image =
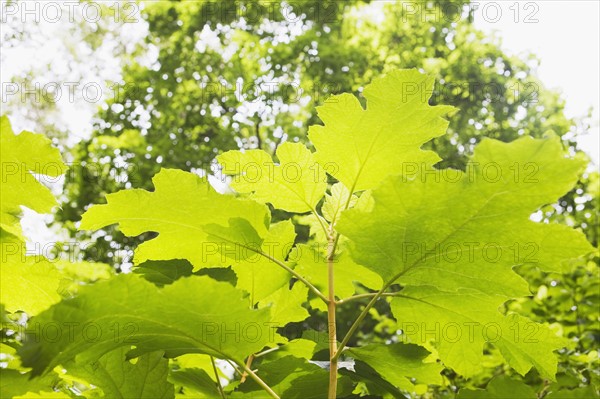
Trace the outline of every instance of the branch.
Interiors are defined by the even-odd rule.
[[[260,135],[260,117],[259,117],[255,125],[255,134],[257,141],[257,147],[258,149],[262,149],[262,139]]]
[[[225,237],[214,234],[212,234],[222,240],[246,249],[260,255],[273,262],[287,271],[308,287],[320,298],[327,304],[329,303],[328,298],[322,293],[313,285],[307,280],[295,271],[288,266],[283,262],[265,253],[261,250],[238,242],[233,241]]]
[[[268,354],[276,351],[280,349],[280,346],[278,346],[271,348],[267,349],[262,352],[255,354],[254,355],[255,358],[257,358]]]
[[[307,286],[321,299],[327,304],[329,303],[329,299],[311,283],[299,274],[284,263],[273,257],[259,250],[254,250],[255,252],[265,257],[278,265],[287,271]]]
[[[380,297],[384,296],[386,290],[399,278],[409,269],[405,269],[405,270],[397,274],[382,287],[373,297],[365,307],[358,317],[354,322],[348,332],[343,339],[339,346],[338,350],[334,357],[336,361],[341,354],[342,350],[345,348],[352,336],[356,331],[361,323],[364,319],[370,310],[374,305]]]
[[[360,299],[372,297],[378,294],[376,293],[367,293],[363,294],[360,294],[356,295],[336,301],[336,304],[340,305],[352,301]],[[381,297],[394,297],[398,296],[398,293],[394,292],[390,293],[384,293],[379,296]]]
[[[244,364],[240,364],[240,365],[244,370],[244,372],[248,375],[267,392],[272,398],[276,399],[280,399],[280,397],[273,391],[271,387],[270,387],[253,371],[245,365]]]
[[[344,337],[340,345],[338,350],[333,358],[337,360],[341,354],[342,351],[346,346],[351,338],[358,328],[360,324],[366,316],[368,312],[376,302],[383,293],[383,290],[388,288],[386,286],[376,293],[371,300],[366,306],[358,317],[354,322],[348,332]]]
[[[328,240],[331,236],[329,229],[327,228],[322,219],[316,211],[316,209],[311,207],[311,212],[316,218],[324,232],[324,233]]]
[[[225,399],[226,397],[221,384],[220,379],[216,366],[215,361],[213,356],[210,356],[210,358],[213,369],[217,383],[219,392],[222,399]]]
[[[334,275],[334,258],[335,254],[334,250],[335,242],[333,237],[328,239],[328,252],[327,256],[328,272],[328,325],[329,345],[330,359],[329,382],[328,399],[336,399],[337,395],[337,358],[334,357],[338,351],[337,346],[336,310]]]
[[[254,355],[250,355],[247,360],[246,364],[246,368],[250,368],[255,357]],[[240,384],[244,382],[245,382],[246,379],[248,375],[246,372],[244,372],[241,377],[240,382]]]

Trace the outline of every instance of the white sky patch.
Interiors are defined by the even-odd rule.
[[[600,24],[599,20],[600,2],[594,0],[572,1],[486,1],[480,1],[480,7],[475,13],[475,26],[487,33],[496,32],[503,40],[502,47],[506,52],[517,56],[532,53],[536,55],[540,61],[538,76],[547,87],[560,91],[566,102],[565,114],[570,117],[582,117],[587,115],[589,108],[593,108],[592,129],[586,134],[579,137],[578,141],[582,149],[591,156],[596,166],[600,165],[599,103],[600,89]]]

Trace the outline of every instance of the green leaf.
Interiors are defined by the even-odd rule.
[[[207,277],[194,276],[182,278],[167,286],[160,288],[135,275],[121,275],[110,280],[82,288],[77,297],[60,302],[33,319],[29,328],[25,345],[19,350],[24,366],[32,367],[35,375],[77,357],[78,362],[93,362],[113,349],[133,345],[137,348],[131,351],[129,356],[138,356],[144,353],[164,350],[169,358],[188,353],[202,353],[241,362],[249,355],[257,352],[275,340],[276,336],[269,323],[270,319],[269,309],[252,310],[248,308],[241,292],[227,283],[217,282]],[[58,336],[41,334],[50,325],[59,330]]]
[[[20,263],[18,258],[2,264],[2,276],[0,300],[9,312],[23,311],[29,315],[33,315],[37,314],[51,305],[60,301],[61,297],[59,290],[61,286],[62,277],[53,265],[45,260],[36,261],[30,257]]]
[[[453,292],[441,291],[433,287],[422,286],[420,287],[408,287],[401,291],[402,296],[391,301],[392,312],[398,320],[398,327],[404,331],[403,337],[405,341],[424,345],[431,341],[435,342],[439,356],[445,364],[464,376],[472,376],[481,371],[481,365],[484,361],[484,349],[487,342],[492,343],[515,370],[524,376],[533,366],[546,378],[553,379],[557,368],[557,358],[552,352],[568,345],[568,340],[557,337],[555,332],[545,326],[513,313],[504,316],[498,310],[506,298],[491,295],[470,289],[463,289]]]
[[[0,268],[2,277],[0,281],[0,300],[9,312],[23,311],[32,316],[58,301],[61,297],[58,292],[61,288],[62,276],[55,266],[42,256],[27,256],[26,247],[20,225],[21,205],[38,212],[50,212],[57,203],[50,190],[38,181],[33,174],[57,177],[64,173],[66,169],[58,150],[52,147],[49,139],[42,135],[26,132],[15,135],[6,116],[1,116],[0,121],[0,162],[2,166],[2,187],[0,193]]]
[[[174,260],[158,261],[148,261],[144,262],[133,269],[133,272],[142,276],[146,280],[155,284],[158,286],[162,286],[170,284],[182,277],[187,277],[192,275],[193,267],[189,262],[183,259],[172,259]]]
[[[329,372],[314,364],[308,363],[305,359],[301,359],[291,356],[287,356],[271,362],[260,364],[259,369],[259,375],[274,391],[280,395],[281,399],[321,399],[327,397],[327,390],[328,386]],[[235,392],[230,396],[233,398],[252,398],[261,399],[265,398],[265,394],[258,385],[254,381],[248,380],[238,388],[240,390]],[[352,389],[352,383],[348,377],[341,375],[338,379],[338,396],[342,397],[351,393]]]
[[[211,357],[209,355],[199,354],[194,353],[192,354],[187,354],[179,356],[174,360],[179,368],[180,369],[201,369],[207,372],[210,378],[216,383]]]
[[[59,151],[51,145],[51,141],[43,135],[25,131],[15,135],[6,116],[1,116],[0,121],[0,162],[2,166],[2,190],[0,190],[0,223],[4,229],[21,238],[21,229],[19,223],[21,212],[20,206],[25,206],[39,213],[49,213],[57,203],[51,192],[34,177],[33,173],[51,177],[58,177],[66,171],[66,167],[62,160]]]
[[[328,232],[324,230],[323,226],[326,226],[327,222],[322,216],[318,215],[310,214],[305,215],[297,216],[294,219],[297,224],[308,226],[309,228],[309,235],[315,243],[323,244],[324,247],[326,247],[328,240]]]
[[[571,390],[566,389],[558,391],[551,392],[543,398],[548,399],[589,399],[600,398],[600,394],[590,385],[578,388]]]
[[[21,241],[15,236],[0,228],[0,253],[1,259],[0,266],[1,270],[0,289],[0,302],[5,305],[7,312],[23,311],[30,315],[35,315],[51,305],[60,301],[61,297],[59,291],[63,277],[53,264],[41,256],[25,256],[25,243]]]
[[[316,206],[323,196],[327,187],[325,172],[314,159],[312,152],[302,144],[285,142],[277,148],[276,155],[280,162],[277,166],[268,154],[262,150],[234,151],[228,151],[216,157],[223,167],[223,174],[232,175],[231,187],[239,193],[252,193],[251,198],[264,203],[269,202],[276,208],[291,212],[302,213],[315,211]]]
[[[53,391],[47,390],[49,391],[43,391],[34,393],[30,392],[22,395],[16,396],[12,399],[72,399],[72,396],[62,391]]]
[[[535,365],[545,378],[552,378],[556,370],[556,358],[551,352],[562,345],[549,337],[551,333],[533,322],[530,327],[539,330],[543,340],[528,344],[505,329],[507,320],[501,321],[498,309],[508,299],[529,294],[528,283],[512,270],[513,266],[529,263],[547,271],[562,271],[569,260],[594,251],[582,233],[563,225],[536,223],[529,219],[529,215],[545,204],[554,202],[575,184],[584,165],[581,160],[566,158],[558,138],[534,140],[526,137],[510,143],[486,139],[478,146],[466,172],[439,170],[422,171],[412,176],[400,176],[389,179],[373,192],[374,205],[371,212],[352,209],[343,213],[338,225],[339,231],[350,238],[353,257],[356,261],[381,275],[388,285],[394,282],[406,287],[402,292],[403,298],[395,298],[391,304],[397,321],[411,323],[432,322],[431,315],[436,313],[442,329],[452,321],[488,323],[492,321],[500,323],[504,339],[495,343],[512,366],[522,375]],[[455,342],[439,342],[440,355],[445,364],[466,375],[472,375],[479,368],[483,349],[480,341],[473,345],[464,338],[468,327],[461,326],[463,338]],[[422,338],[411,342],[424,343],[430,339]],[[524,318],[518,324],[531,325]]]
[[[277,350],[263,356],[268,359],[275,359],[291,355],[295,357],[300,358],[311,359],[313,355],[316,351],[318,347],[317,343],[311,340],[302,338],[298,338],[290,341],[283,345],[279,346]]]
[[[383,282],[380,276],[365,267],[355,263],[349,255],[347,251],[343,251],[336,258],[334,262],[334,278],[335,292],[337,297],[343,299],[351,296],[356,292],[355,282],[358,282],[367,287],[373,289],[378,289],[382,287]],[[295,270],[323,292],[328,292],[328,284],[327,261],[325,257],[316,249],[308,245],[303,244],[299,244],[292,251],[289,258],[296,263]]]
[[[288,272],[265,257],[255,254],[254,256],[245,258],[233,263],[232,267],[238,277],[237,287],[250,293],[250,299],[252,305],[272,294],[281,288],[288,285],[291,277]],[[296,236],[293,224],[289,221],[283,221],[271,225],[262,243],[261,251],[280,261],[284,261],[293,245]]]
[[[106,354],[99,359],[90,363],[77,363],[66,366],[69,374],[83,379],[89,383],[100,388],[106,398],[126,399],[131,398],[161,399],[174,398],[174,386],[167,381],[168,369],[168,360],[164,358],[162,352],[154,352],[143,355],[136,359],[134,363],[126,359],[126,354],[130,348],[126,347],[121,347]]]
[[[537,399],[537,396],[533,389],[526,385],[522,382],[517,380],[513,380],[506,376],[499,376],[492,379],[488,384],[485,390],[476,390],[462,389],[459,391],[457,399],[505,399],[509,398],[514,399]]]
[[[258,255],[261,249],[263,239],[260,236],[248,221],[242,218],[231,218],[228,222],[228,226],[221,226],[217,224],[208,224],[204,226],[204,230],[208,233],[208,239],[211,244],[216,245],[224,258],[228,258],[233,261],[238,261]]]
[[[170,381],[177,386],[183,387],[184,395],[177,395],[177,397],[200,399],[214,399],[220,397],[220,393],[215,382],[205,370],[193,368],[172,371],[169,377]]]
[[[377,397],[391,398],[392,397],[396,399],[406,399],[409,397],[404,394],[396,387],[380,376],[374,369],[364,362],[356,361],[353,368],[353,372],[347,369],[340,369],[339,372],[343,375],[347,375],[355,381],[364,383],[368,393]]]
[[[179,391],[179,387],[183,387],[184,391],[183,395],[179,394],[175,397],[205,398],[214,398],[220,396],[217,386],[217,381],[213,364],[214,359],[207,355],[199,354],[188,354],[176,357],[172,362],[176,367],[171,372],[168,379],[175,384],[177,393]],[[230,379],[217,365],[217,372],[221,381]]]
[[[265,298],[259,303],[259,307],[270,306],[271,312],[271,322],[276,324],[277,327],[282,327],[291,322],[299,322],[304,320],[310,316],[309,312],[301,305],[307,301],[308,291],[308,287],[303,284],[296,282],[290,290],[287,286],[281,288],[270,296]]]
[[[375,207],[372,213],[350,210],[344,213],[337,228],[354,241],[354,257],[361,263],[375,271],[387,280],[402,272],[402,277],[397,281],[408,284],[431,284],[448,289],[468,287],[506,296],[528,294],[527,284],[510,270],[512,266],[525,263],[535,263],[544,270],[561,272],[563,262],[594,251],[582,234],[563,225],[535,223],[529,220],[529,215],[547,203],[552,203],[575,184],[584,165],[580,160],[565,158],[559,139],[534,140],[526,137],[511,143],[504,143],[489,139],[484,140],[476,149],[467,173],[456,171],[427,171],[420,175],[391,178],[374,193]],[[521,174],[515,182],[515,167]]]
[[[52,262],[62,275],[72,280],[74,284],[89,283],[93,283],[100,280],[105,280],[115,275],[114,270],[110,265],[104,263],[84,261],[71,262],[63,259]]]
[[[434,152],[419,149],[424,143],[445,133],[448,125],[443,116],[454,110],[451,106],[430,106],[428,102],[434,85],[434,78],[422,74],[415,70],[397,70],[375,80],[364,88],[364,96],[367,100],[367,106],[364,110],[358,99],[350,94],[343,94],[330,97],[323,106],[317,107],[318,115],[325,125],[309,127],[309,138],[316,148],[315,158],[329,173],[341,182],[353,192],[373,188],[391,174],[397,174],[402,170],[403,164],[409,162],[419,164],[432,165],[441,160]]]
[[[230,262],[222,255],[220,246],[209,238],[209,234],[206,230],[206,225],[229,227],[230,220],[243,219],[261,238],[266,234],[269,222],[267,207],[250,200],[244,200],[216,193],[207,180],[191,173],[170,169],[162,169],[153,179],[155,191],[151,192],[139,189],[127,190],[107,195],[107,205],[94,205],[83,216],[80,229],[95,230],[113,224],[118,223],[123,233],[128,236],[135,236],[148,231],[154,231],[159,233],[157,238],[145,242],[138,246],[135,255],[136,263],[153,260],[188,259],[196,269],[209,266],[227,266]]]
[[[212,268],[204,268],[192,274],[202,276],[207,276],[217,281],[229,283],[231,285],[235,287],[237,281],[237,277],[234,271],[229,267],[226,268],[222,267],[216,267]]]
[[[371,344],[363,347],[350,349],[348,353],[357,360],[365,362],[382,376],[386,380],[398,388],[411,392],[415,384],[426,384],[443,385],[443,380],[440,374],[443,369],[441,364],[433,362],[426,362],[425,359],[431,354],[426,350],[418,345],[399,343],[393,344]],[[414,383],[410,380],[412,378],[416,379]]]
[[[31,373],[23,373],[17,370],[4,368],[0,368],[0,398],[14,398],[12,397],[23,395],[29,392],[34,393],[45,391],[51,391],[53,387],[59,383],[60,379],[56,373],[49,373],[46,375],[41,377],[31,378]]]
[[[326,194],[324,203],[321,210],[324,218],[328,221],[335,225],[335,223],[338,219],[342,210],[353,207],[359,198],[355,195],[351,195],[348,189],[341,183],[337,183],[331,186],[331,194]]]

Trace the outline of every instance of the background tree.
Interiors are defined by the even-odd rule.
[[[146,46],[158,49],[158,56],[149,68],[133,61],[124,68],[122,88],[106,110],[101,111],[92,137],[74,148],[75,169],[66,183],[65,200],[58,218],[72,226],[90,204],[103,201],[104,194],[128,187],[149,187],[151,177],[163,166],[212,174],[217,149],[262,148],[272,152],[285,140],[306,141],[307,126],[319,123],[313,108],[324,102],[329,94],[347,91],[358,93],[372,77],[396,68],[417,68],[435,76],[437,82],[432,102],[454,105],[461,111],[452,119],[448,134],[435,140],[430,146],[445,159],[439,166],[462,168],[474,145],[484,136],[510,141],[524,134],[538,137],[551,132],[562,136],[566,146],[576,152],[575,134],[585,128],[563,114],[564,104],[557,93],[547,90],[535,77],[536,59],[521,60],[503,53],[498,40],[488,38],[474,27],[469,12],[461,4],[429,5],[437,12],[435,19],[425,6],[415,11],[401,2],[370,4],[366,2],[349,2],[298,3],[295,10],[282,2],[220,2],[153,2],[146,4],[145,14],[150,30]],[[118,264],[138,240],[132,241],[112,232],[94,240],[84,252]],[[547,216],[569,213],[569,202],[579,201],[590,202],[584,185],[551,210]],[[577,224],[593,235],[594,215]],[[81,241],[87,238],[71,229],[71,235]]]

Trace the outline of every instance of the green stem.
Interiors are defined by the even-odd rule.
[[[348,302],[360,299],[373,297],[374,296],[378,294],[376,293],[366,293],[364,294],[360,294],[356,295],[336,301],[336,304],[339,305],[344,304]],[[384,293],[379,296],[381,297],[394,297],[398,296],[398,293],[392,292],[390,293]]]
[[[335,356],[338,350],[337,347],[336,311],[336,309],[334,275],[334,247],[335,243],[333,239],[329,239],[329,244],[327,261],[328,265],[328,325],[329,341],[330,365],[328,399],[336,399],[337,393],[337,369],[338,362]]]
[[[325,236],[329,239],[330,235],[330,233],[323,221],[322,219],[316,211],[316,209],[312,208],[311,207],[311,212],[316,218],[324,232]]]
[[[410,269],[406,269],[391,278],[378,292],[374,294],[373,298],[368,303],[358,317],[354,322],[348,332],[344,337],[335,356],[336,360],[340,356],[342,351],[348,343],[354,333],[355,333],[359,326],[366,316],[371,308],[372,308],[379,298],[383,296],[387,296],[385,292],[394,282],[406,273]],[[400,296],[400,293],[395,293],[395,296]]]
[[[246,249],[264,257],[269,260],[281,267],[287,271],[307,286],[320,298],[327,304],[329,299],[323,294],[313,285],[307,280],[280,260],[277,259],[272,256],[265,253],[261,250],[256,248],[233,241],[225,237],[214,235],[222,240]]]
[[[340,356],[342,351],[348,343],[351,338],[358,328],[370,310],[374,305],[379,298],[383,295],[383,291],[388,288],[388,284],[375,294],[371,300],[366,306],[358,317],[354,322],[348,332],[344,337],[342,341],[339,346],[338,350],[334,357],[336,360]]]
[[[265,257],[281,267],[287,271],[307,286],[321,299],[327,304],[329,301],[329,299],[307,280],[299,274],[284,263],[273,257],[261,251],[254,251]]]
[[[246,363],[246,368],[250,368],[255,357],[253,354],[249,356]],[[240,382],[240,384],[244,383],[248,375],[246,372],[244,372],[241,377]]]
[[[280,349],[280,347],[279,346],[275,346],[277,347],[270,348],[254,355],[255,358],[257,358],[268,354],[276,351]]]
[[[220,379],[216,366],[215,361],[213,356],[210,356],[210,358],[213,369],[217,383],[218,388],[221,398],[224,399],[226,398],[223,388],[221,384]]]
[[[270,387],[253,371],[244,364],[239,365],[243,368],[245,373],[246,373],[259,385],[273,398],[276,399],[280,399],[279,395],[273,391],[271,387]]]

